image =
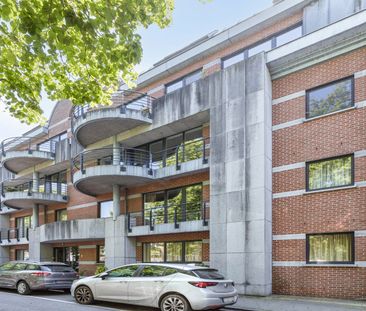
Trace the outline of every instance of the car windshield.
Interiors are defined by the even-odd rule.
[[[192,271],[192,272],[199,277],[205,279],[213,279],[220,280],[224,279],[224,275],[223,277],[217,270],[213,269],[196,269]]]
[[[74,272],[73,268],[69,266],[65,265],[44,265],[43,267],[42,265],[42,270],[54,272]]]

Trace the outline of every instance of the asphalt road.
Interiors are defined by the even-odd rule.
[[[139,307],[121,304],[99,302],[94,305],[88,306],[77,304],[73,299],[70,294],[65,294],[63,291],[35,292],[28,296],[22,296],[13,291],[0,289],[0,311],[63,311],[61,310],[70,311],[96,311],[101,310],[138,311],[158,311],[158,309]],[[225,308],[221,311],[235,310],[233,309]]]

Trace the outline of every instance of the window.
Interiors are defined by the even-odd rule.
[[[67,216],[67,209],[59,209],[61,210],[56,210],[56,221],[67,221],[68,217]]]
[[[111,277],[130,277],[134,276],[135,273],[139,267],[138,265],[132,265],[130,266],[125,266],[117,268],[108,272],[108,276]]]
[[[196,184],[178,188],[144,194],[143,217],[146,225],[150,224],[150,220],[154,224],[169,223],[173,223],[176,216],[177,222],[201,220],[202,196],[202,184]]]
[[[40,266],[39,266],[35,264],[28,264],[26,270],[41,270]]]
[[[353,155],[350,155],[341,157],[334,158],[312,162],[307,163],[306,167],[307,171],[307,191],[325,189],[353,185],[354,181],[354,172],[353,165],[354,167]]]
[[[225,279],[216,269],[198,269],[191,271],[200,278],[207,279],[212,279],[216,280]]]
[[[306,96],[306,117],[311,118],[326,114],[354,106],[354,83],[353,78],[348,78],[343,80],[335,82],[307,91]]]
[[[146,262],[164,262],[165,260],[165,247],[164,243],[144,243],[143,248],[143,261]]]
[[[202,262],[202,241],[191,241],[185,243],[185,262]]]
[[[11,262],[7,263],[6,263],[0,266],[0,271],[8,271],[12,270],[15,264],[13,263],[9,263]]]
[[[224,59],[222,64],[223,68],[226,68],[232,65],[244,60],[245,59],[245,55],[244,52],[240,52],[242,53],[239,53]]]
[[[166,269],[165,267],[157,266],[145,266],[138,276],[143,277],[161,277],[165,275]]]
[[[54,153],[55,152],[56,144],[57,143],[67,139],[67,132],[64,132],[45,141],[37,145],[37,150],[41,151],[52,152]]]
[[[113,217],[113,201],[104,201],[99,203],[99,218],[106,218]]]
[[[40,179],[39,182],[39,192],[58,194],[65,195],[67,194],[67,173],[66,171],[62,171],[51,175],[47,175]]]
[[[167,254],[166,258],[166,262],[181,262],[183,261],[182,258],[183,251],[182,246],[182,242],[170,242],[166,243],[166,254]]]
[[[20,271],[21,270],[26,270],[27,264],[25,263],[19,263],[15,264],[15,265],[12,270]]]
[[[315,264],[320,263],[354,263],[354,233],[332,233],[330,234],[311,234],[307,235],[306,239],[307,249],[307,263]]]
[[[180,241],[178,242],[170,242],[148,243],[143,243],[143,262],[180,262],[184,263],[195,262],[197,263],[202,262],[202,241]]]
[[[300,38],[302,35],[302,27],[301,25],[294,28],[281,34],[276,37],[276,45],[277,47],[285,44],[296,39]]]
[[[17,217],[16,220],[16,226],[19,230],[19,236],[20,238],[24,238],[26,235],[27,228],[30,228],[31,226],[31,221],[32,217],[30,216],[25,216],[23,217]]]
[[[16,252],[16,260],[28,260],[29,258],[29,251],[27,250],[17,249]]]
[[[105,261],[105,246],[99,245],[97,247],[97,263],[104,263]]]
[[[257,54],[262,52],[265,51],[265,52],[271,50],[272,46],[272,40],[268,40],[253,47],[248,50],[248,57],[250,57]]]
[[[194,82],[202,78],[202,69],[200,69],[196,71],[187,75],[180,79],[166,85],[166,92],[167,94],[177,90]]]

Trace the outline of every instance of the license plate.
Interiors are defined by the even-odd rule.
[[[226,298],[223,298],[223,302],[226,303],[230,304],[231,303],[235,303],[235,299],[236,301],[235,297],[230,297]]]

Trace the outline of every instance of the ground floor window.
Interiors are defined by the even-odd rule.
[[[191,262],[195,262],[199,263],[202,262],[202,241],[180,241],[178,242],[169,242],[147,243],[143,243],[143,261],[146,262]]]
[[[105,246],[99,245],[97,247],[97,263],[105,263]]]
[[[27,250],[17,249],[16,252],[16,260],[28,260],[29,258],[29,251]]]
[[[57,247],[53,249],[54,253],[54,260],[57,262],[62,262],[67,264],[71,266],[76,270],[78,270],[80,253],[79,255],[79,248],[76,246],[72,247]]]
[[[309,234],[306,241],[307,245],[307,263],[316,263],[314,264],[323,263],[354,263],[354,232],[349,233],[342,233],[320,234]]]
[[[56,216],[55,214],[56,221],[67,221],[67,209],[59,209],[61,210],[56,210]]]

